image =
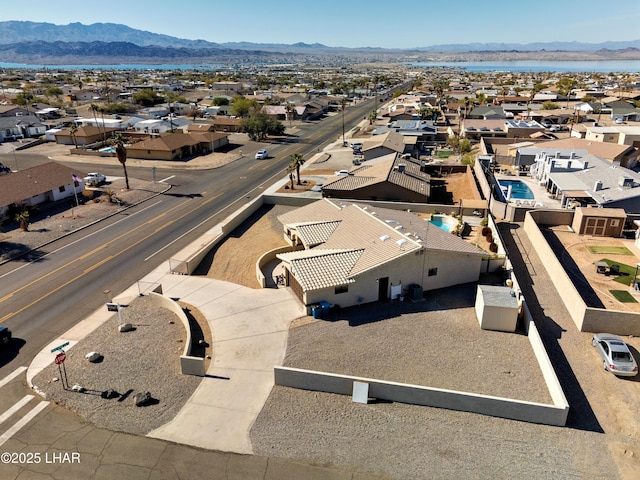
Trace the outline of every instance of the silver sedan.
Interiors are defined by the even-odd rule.
[[[604,369],[618,376],[635,376],[638,372],[638,366],[631,353],[626,343],[619,336],[605,333],[598,333],[593,335],[592,343],[602,358]]]

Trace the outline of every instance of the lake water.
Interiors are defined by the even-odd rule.
[[[411,66],[426,67],[437,67],[462,69],[472,72],[489,72],[493,71],[516,72],[599,72],[603,73],[616,72],[640,72],[640,60],[614,61],[547,61],[523,60],[521,61],[485,62],[422,62],[412,63]]]
[[[521,61],[487,62],[421,62],[409,64],[413,66],[424,67],[436,67],[464,69],[471,72],[488,72],[493,71],[516,72],[599,72],[603,73],[616,72],[640,72],[640,60],[615,61],[546,61]],[[211,71],[234,68],[239,65],[197,64],[118,64],[96,65],[79,64],[69,65],[40,65],[0,62],[0,68],[14,69],[85,70],[206,70]]]

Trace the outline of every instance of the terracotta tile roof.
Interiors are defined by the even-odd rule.
[[[485,255],[484,251],[438,227],[410,212],[380,208],[346,202],[324,199],[279,216],[279,220],[290,229],[295,231],[308,249],[279,255],[277,257],[290,263],[294,274],[305,290],[341,285],[352,282],[355,276],[406,255],[422,249],[434,251],[452,251],[466,254]],[[325,238],[321,244],[316,243]]]
[[[347,284],[356,282],[350,273],[364,250],[332,250],[316,249],[303,251],[306,255],[296,252],[278,255],[278,257],[289,262],[291,267],[291,271],[305,291]]]
[[[19,202],[23,200],[58,188],[65,185],[72,185],[72,174],[76,174],[79,178],[86,176],[86,172],[70,168],[58,163],[50,162],[45,164],[22,170],[18,172],[0,175],[0,206],[4,206]]]

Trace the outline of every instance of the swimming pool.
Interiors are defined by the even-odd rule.
[[[526,183],[519,180],[500,180],[499,183],[506,199],[510,185],[511,187],[511,194],[510,199],[515,199],[534,200],[535,198],[533,193]]]
[[[451,232],[454,229],[458,222],[458,220],[454,218],[442,215],[435,214],[431,216],[430,223],[447,232]]]
[[[99,150],[100,152],[109,153],[115,153],[116,149],[113,147],[107,147]]]

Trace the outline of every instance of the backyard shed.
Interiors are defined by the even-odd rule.
[[[515,332],[517,324],[519,305],[514,291],[509,287],[482,285],[478,285],[475,307],[478,320],[482,329],[510,332]]]
[[[573,231],[580,235],[586,235],[610,237],[621,237],[627,216],[625,210],[620,208],[598,208],[578,207],[576,209],[572,224]]]

